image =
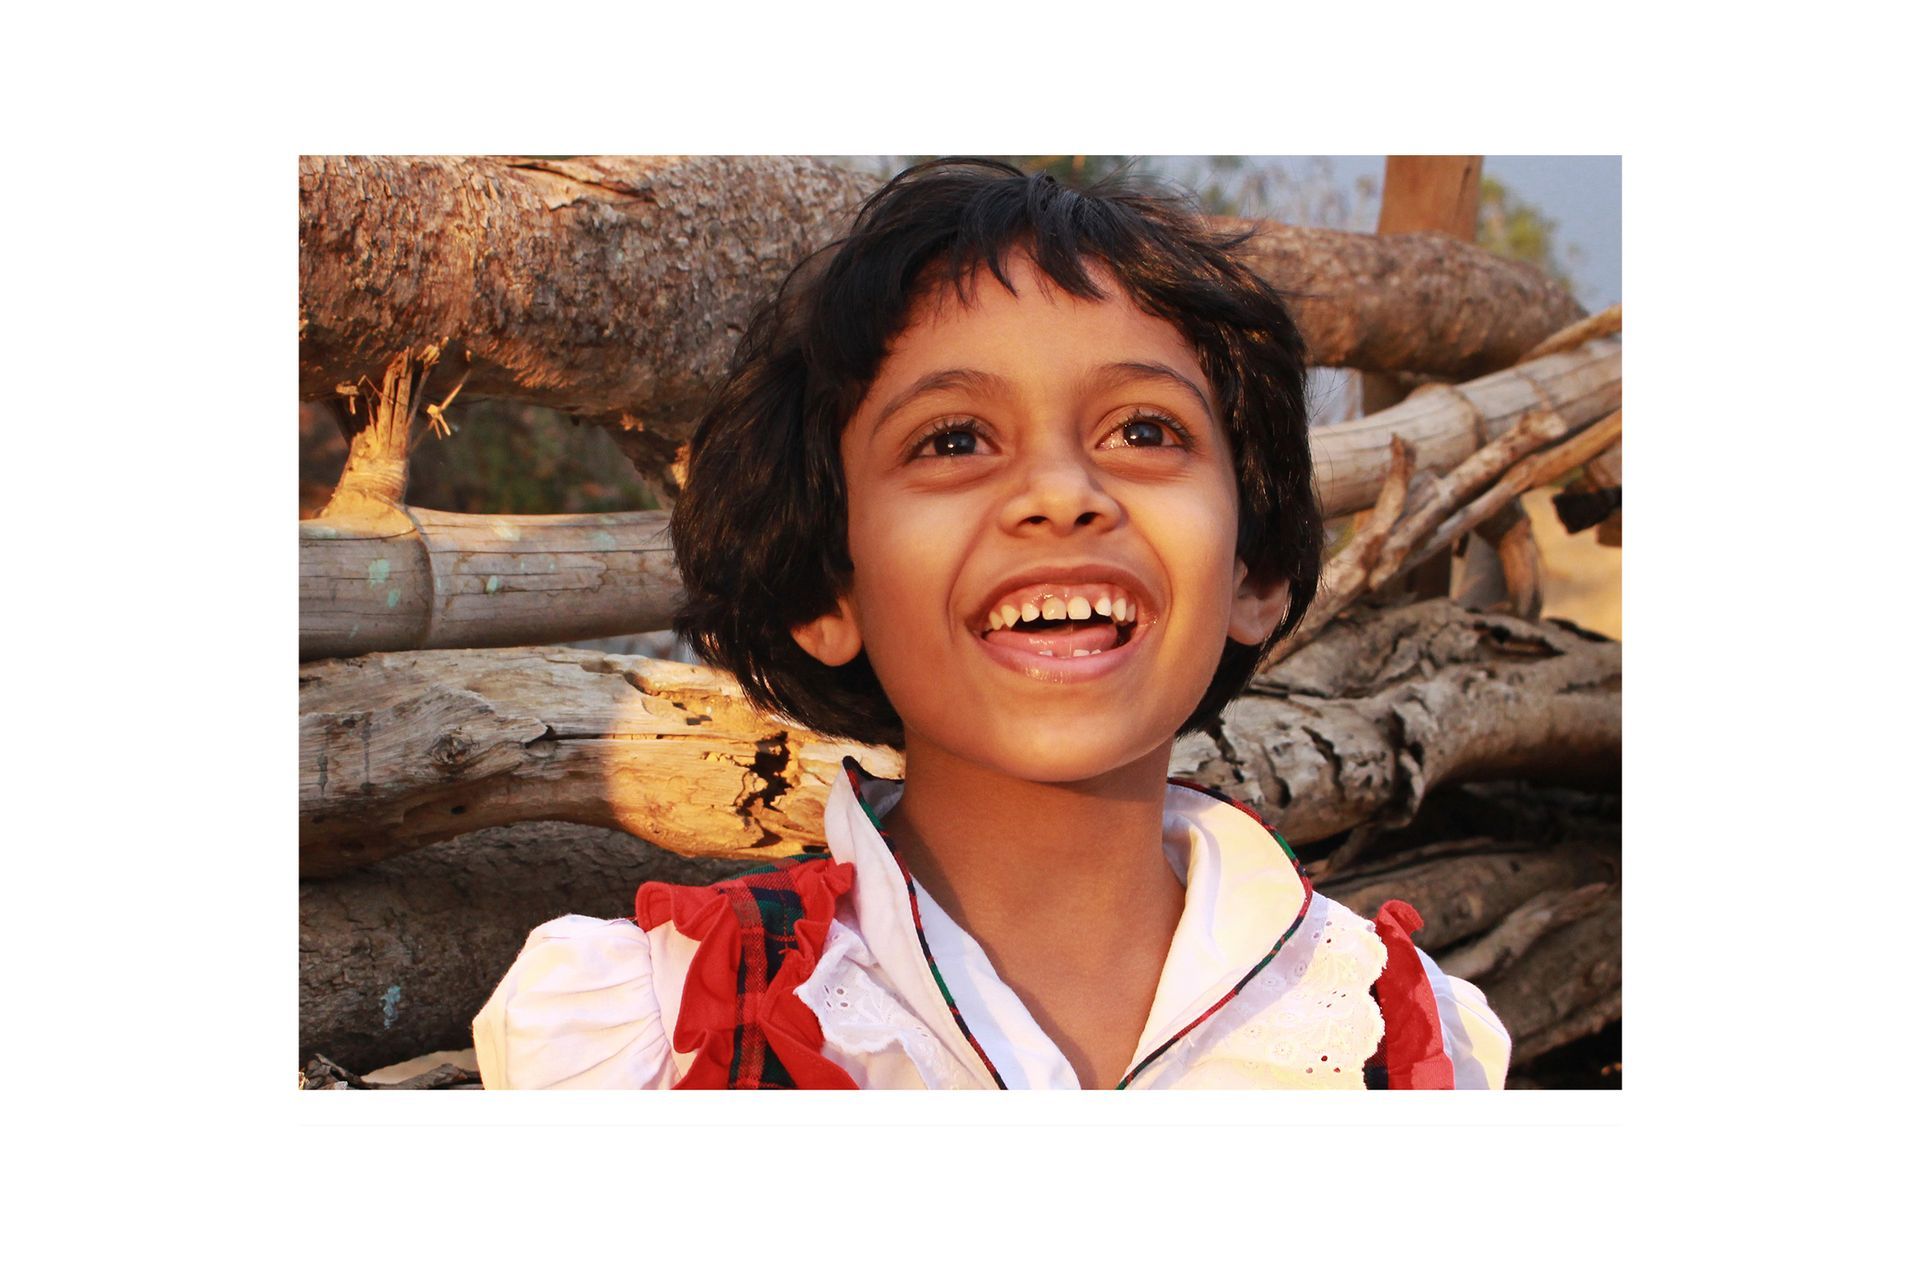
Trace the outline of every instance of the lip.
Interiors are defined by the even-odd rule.
[[[1071,564],[1052,564],[1029,567],[996,583],[982,597],[967,626],[972,640],[987,658],[999,666],[1033,680],[1055,685],[1076,684],[1101,678],[1133,662],[1148,645],[1161,615],[1159,600],[1137,574],[1111,563],[1082,562]],[[1110,582],[1125,589],[1139,614],[1129,641],[1120,647],[1084,657],[1047,657],[987,643],[981,634],[986,628],[986,611],[1001,598],[1024,587],[1056,582]]]

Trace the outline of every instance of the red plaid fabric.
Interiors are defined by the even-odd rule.
[[[816,966],[837,901],[852,887],[854,870],[819,853],[788,859],[747,875],[705,886],[642,885],[637,892],[634,919],[645,930],[669,921],[684,935],[700,942],[687,976],[672,1042],[676,1052],[696,1055],[686,1075],[674,1088],[737,1089],[854,1088],[852,1077],[821,1054],[824,1039],[815,1014],[793,993]]]

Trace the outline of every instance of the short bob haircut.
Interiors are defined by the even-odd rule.
[[[1278,291],[1237,259],[1241,239],[1209,229],[1193,207],[1131,178],[1107,179],[1081,192],[992,160],[950,159],[914,166],[895,177],[863,204],[848,235],[804,261],[748,324],[728,377],[696,431],[670,529],[686,593],[674,624],[703,660],[735,673],[752,703],[832,737],[903,746],[903,726],[864,654],[837,668],[818,662],[795,643],[792,628],[831,612],[852,578],[840,438],[919,297],[945,287],[964,300],[981,266],[1006,285],[1008,255],[1024,255],[1071,296],[1100,299],[1087,261],[1099,262],[1143,311],[1172,322],[1195,351],[1210,381],[1231,446],[1238,490],[1237,553],[1255,582],[1289,581],[1289,609],[1271,636],[1257,648],[1227,640],[1213,680],[1179,733],[1208,726],[1251,677],[1261,657],[1303,617],[1318,584],[1322,539],[1307,438],[1306,347]]]

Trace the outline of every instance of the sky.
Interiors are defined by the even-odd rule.
[[[1576,298],[1592,313],[1621,301],[1622,163],[1620,156],[1561,156],[1487,155],[1483,161],[1483,175],[1502,182],[1511,197],[1531,206],[1556,225],[1556,254],[1574,281]],[[1214,178],[1231,190],[1255,192],[1244,213],[1310,225],[1339,225],[1352,230],[1372,230],[1377,223],[1378,193],[1384,176],[1385,156],[1245,156],[1234,169],[1218,165],[1219,157],[1166,155],[1137,157],[1141,166],[1155,175],[1198,189]],[[850,156],[849,160],[878,174],[889,174],[905,163],[906,157]],[[1267,207],[1261,208],[1257,178],[1264,176]],[[1361,192],[1370,183],[1371,199]]]
[[[1538,209],[1545,218],[1557,223],[1556,244],[1576,287],[1576,297],[1591,312],[1621,301],[1622,165],[1620,156],[1487,156],[1483,160],[1483,176],[1501,181],[1511,196]],[[1245,157],[1244,168],[1273,170],[1289,179],[1294,189],[1329,186],[1352,197],[1363,180],[1371,180],[1375,202],[1364,210],[1356,197],[1351,213],[1367,215],[1355,230],[1371,230],[1377,211],[1377,193],[1384,174],[1385,156],[1336,156],[1328,157]],[[1205,176],[1208,157],[1152,157],[1148,164],[1170,177],[1189,182]],[[1285,216],[1285,207],[1272,211]]]

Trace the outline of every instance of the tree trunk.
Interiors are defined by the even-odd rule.
[[[391,357],[403,348],[437,342],[461,353],[442,370],[468,373],[467,394],[534,402],[625,429],[645,471],[658,472],[683,440],[725,368],[748,312],[803,255],[836,236],[876,180],[809,158],[647,157],[606,158],[303,157],[300,163],[300,395],[305,399],[332,397],[342,385],[376,384]],[[1298,297],[1294,308],[1315,363],[1466,378],[1499,369],[1583,313],[1573,299],[1532,268],[1435,236],[1375,236],[1220,219],[1224,227],[1259,231],[1250,247],[1257,268]]]
[[[1585,314],[1579,304],[1543,272],[1434,232],[1384,236],[1220,219],[1223,224],[1257,231],[1247,248],[1253,265],[1268,279],[1297,294],[1291,311],[1308,340],[1313,364],[1379,372],[1419,373],[1446,379],[1472,378],[1512,365],[1535,345]]]
[[[896,752],[838,742],[764,719],[747,708],[732,680],[706,668],[575,649],[387,653],[304,664],[301,670],[301,875],[330,875],[464,832],[533,819],[616,827],[689,856],[780,857],[818,846],[826,796],[845,753],[883,776],[901,776]],[[1620,737],[1619,646],[1557,626],[1475,617],[1437,601],[1365,621],[1336,623],[1328,635],[1256,681],[1255,693],[1229,706],[1219,735],[1191,735],[1175,747],[1174,770],[1242,795],[1297,843],[1370,822],[1391,825],[1409,819],[1427,790],[1443,780],[1517,776],[1616,781]]]
[[[464,351],[472,374],[465,394],[524,400],[680,440],[731,357],[747,313],[805,254],[830,240],[873,186],[870,179],[818,159],[777,157],[307,157],[300,160],[300,394],[304,400],[333,396],[341,385],[376,377],[398,349],[449,340]]]

